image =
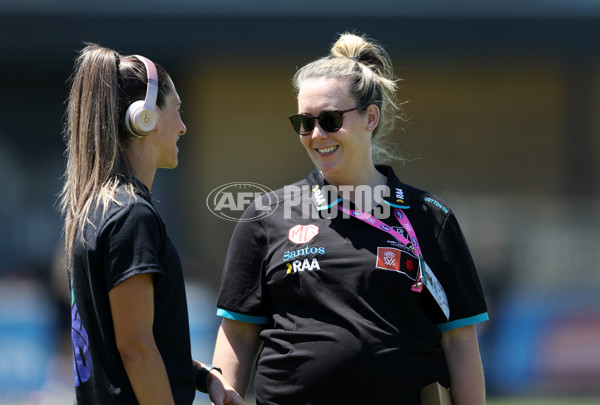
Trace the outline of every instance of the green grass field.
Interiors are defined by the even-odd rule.
[[[584,398],[556,397],[551,398],[549,397],[525,397],[515,398],[512,397],[508,398],[488,398],[485,405],[600,405],[600,397],[592,398]],[[254,405],[254,402],[248,401],[247,405]]]
[[[515,398],[512,397],[508,398],[488,398],[485,405],[600,405],[600,397],[592,398],[584,398],[556,397],[551,398],[541,397],[525,397]],[[245,402],[249,405],[255,405],[254,401],[248,398]],[[199,403],[198,405],[205,405],[204,401]],[[211,404],[208,401],[206,405]]]
[[[548,398],[536,397],[534,398],[489,398],[487,401],[487,405],[600,405],[600,398],[571,398],[567,397],[561,398]]]

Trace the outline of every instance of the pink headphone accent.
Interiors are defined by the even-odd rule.
[[[156,110],[156,104],[158,93],[158,76],[156,68],[153,62],[143,56],[137,55],[133,55],[137,58],[145,65],[148,79],[147,92],[144,100],[140,100],[136,101],[130,105],[126,112],[125,119],[126,128],[136,137],[142,137],[149,134],[156,128],[158,121],[158,116]]]

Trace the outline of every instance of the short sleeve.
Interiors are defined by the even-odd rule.
[[[439,324],[438,329],[444,331],[488,320],[487,308],[483,292],[471,254],[466,241],[454,214],[450,211],[443,224],[437,241],[441,251],[442,270],[437,275],[446,292],[450,309],[450,319],[446,322]]]
[[[108,288],[110,289],[134,275],[150,273],[164,274],[160,264],[159,255],[163,241],[161,223],[156,213],[142,201],[138,201],[126,206],[111,217],[106,223],[102,232],[102,238],[104,271]]]
[[[269,313],[264,282],[264,272],[266,257],[266,252],[268,248],[267,237],[262,220],[244,221],[248,218],[254,218],[254,204],[251,204],[238,223],[232,235],[225,262],[221,285],[217,300],[218,314],[220,316],[245,322],[262,324],[267,322]]]

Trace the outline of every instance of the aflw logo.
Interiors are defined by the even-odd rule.
[[[401,250],[395,248],[381,247],[377,247],[377,258],[376,267],[382,269],[389,270],[393,270],[400,271]]]
[[[279,202],[274,193],[268,187],[255,183],[250,183],[235,182],[220,186],[212,190],[207,197],[206,202],[208,209],[216,216],[226,220],[240,222],[249,222],[263,218],[273,213],[278,206]],[[253,201],[256,209],[255,215],[242,219],[241,217],[244,212]]]
[[[389,251],[386,251],[383,256],[384,261],[387,266],[394,266],[396,259],[396,255],[393,253]]]

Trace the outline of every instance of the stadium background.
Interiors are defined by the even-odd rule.
[[[289,82],[297,67],[326,53],[339,32],[350,30],[373,37],[388,49],[401,82],[399,92],[408,120],[398,126],[396,139],[407,161],[393,165],[402,180],[435,192],[454,208],[470,243],[489,302],[490,321],[480,325],[479,334],[490,402],[520,397],[527,404],[538,398],[566,403],[600,396],[600,204],[599,148],[600,135],[600,1],[589,0],[453,1],[306,1],[286,4],[273,0],[170,1],[133,1],[1,0],[0,5],[0,73],[2,80],[0,103],[0,391],[0,403],[29,404],[71,403],[73,398],[68,299],[60,244],[61,219],[55,207],[64,165],[62,134],[68,75],[83,41],[96,42],[124,53],[140,53],[164,65],[172,75],[181,96],[188,133],[180,142],[180,166],[174,171],[159,171],[152,192],[183,258],[188,286],[194,355],[209,360],[219,319],[214,315],[214,300],[233,223],[212,216],[205,201],[211,190],[229,182],[255,182],[274,189],[304,177],[312,167],[285,117],[297,110]]]

